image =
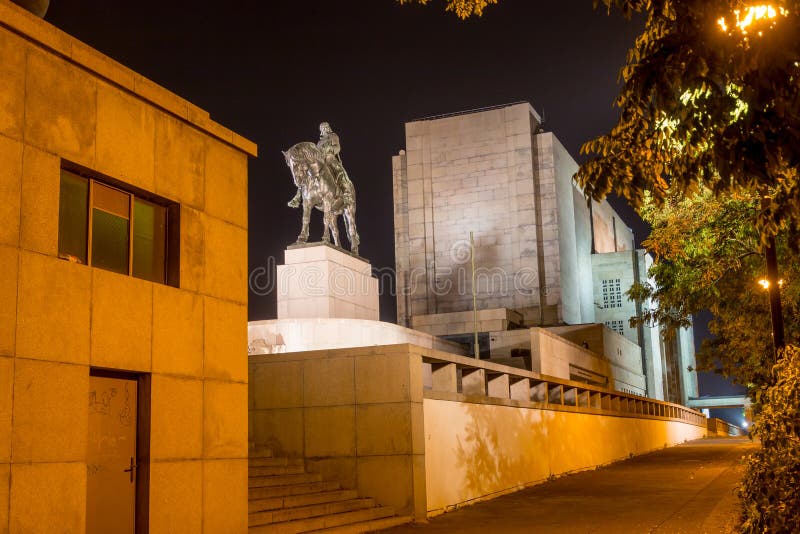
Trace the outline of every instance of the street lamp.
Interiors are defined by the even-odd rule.
[[[744,41],[748,41],[748,33],[757,28],[758,37],[763,36],[764,30],[773,30],[780,16],[785,17],[789,14],[785,8],[768,3],[755,3],[742,9],[733,11],[733,16],[729,22],[724,16],[717,20],[717,24],[724,33],[732,35],[735,29],[739,30]],[[775,240],[774,236],[769,236],[765,247],[766,278],[759,281],[760,285],[768,291],[769,296],[773,338],[776,356],[780,356],[780,352],[785,346],[784,329],[780,296],[780,289],[783,281],[779,278]],[[765,207],[767,199],[762,195],[762,207]]]
[[[783,279],[779,278],[777,260],[775,240],[774,236],[770,236],[765,251],[765,256],[767,272],[766,278],[759,280],[759,284],[768,291],[773,335],[773,340],[775,349],[777,354],[785,347],[784,328],[780,295],[780,290],[784,283]]]
[[[757,32],[759,36],[763,35],[763,27],[762,23],[770,21],[767,29],[772,29],[776,23],[775,19],[780,15],[784,17],[788,15],[788,11],[782,7],[776,7],[770,4],[755,4],[747,7],[742,10],[733,10],[734,17],[730,22],[724,17],[718,18],[717,23],[723,32],[731,34],[734,28],[738,28],[741,33],[746,36],[751,26],[758,23],[762,28]]]

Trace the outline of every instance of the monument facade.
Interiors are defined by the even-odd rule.
[[[628,321],[644,303],[631,303],[624,294],[633,281],[646,277],[645,251],[635,251],[634,235],[607,201],[588,203],[572,178],[579,167],[552,132],[544,131],[540,117],[529,103],[524,102],[412,121],[406,124],[406,148],[393,158],[398,323],[448,338],[468,341],[477,329],[482,352],[489,356],[493,334],[500,346],[507,335],[494,333],[524,328],[602,323],[613,331],[605,337],[623,336],[640,348],[638,373],[645,376],[647,386],[640,391],[654,398],[664,399],[665,368],[685,368],[693,363],[693,352],[685,342],[680,350],[666,357],[658,328],[630,328]],[[682,375],[684,390],[696,392],[695,377]],[[576,370],[570,377],[580,379],[582,371]],[[682,333],[683,339],[691,338],[691,331]],[[664,358],[675,360],[671,366]]]

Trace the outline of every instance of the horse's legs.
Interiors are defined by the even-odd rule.
[[[331,210],[330,221],[330,229],[333,236],[334,243],[337,247],[341,247],[338,229],[338,217],[333,210]]]
[[[325,244],[330,242],[330,220],[332,213],[330,201],[326,199],[323,202],[323,222],[324,230],[322,240]]]
[[[360,240],[356,227],[355,220],[355,210],[353,206],[347,206],[343,213],[345,220],[346,227],[351,250],[354,254],[358,255],[358,251]]]
[[[301,231],[297,239],[297,243],[306,243],[309,235],[309,225],[311,213],[313,207],[310,202],[306,202],[304,198],[302,206],[303,210],[302,224]]]

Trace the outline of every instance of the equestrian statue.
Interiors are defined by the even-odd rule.
[[[352,253],[358,255],[359,237],[355,224],[356,202],[354,187],[343,166],[340,153],[341,149],[339,138],[326,121],[320,124],[320,140],[316,144],[311,142],[300,142],[283,152],[287,166],[290,168],[298,193],[287,203],[291,207],[296,208],[302,206],[303,213],[301,230],[296,243],[301,244],[307,242],[309,235],[309,224],[312,211],[315,207],[323,212],[324,231],[322,241],[329,244],[331,233],[335,245],[340,246],[338,227],[338,216],[343,215]]]

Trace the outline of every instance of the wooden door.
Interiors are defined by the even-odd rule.
[[[137,378],[99,376],[91,374],[88,402],[89,411],[87,469],[87,507],[86,534],[114,533],[133,534],[135,527],[136,503],[136,480]]]

